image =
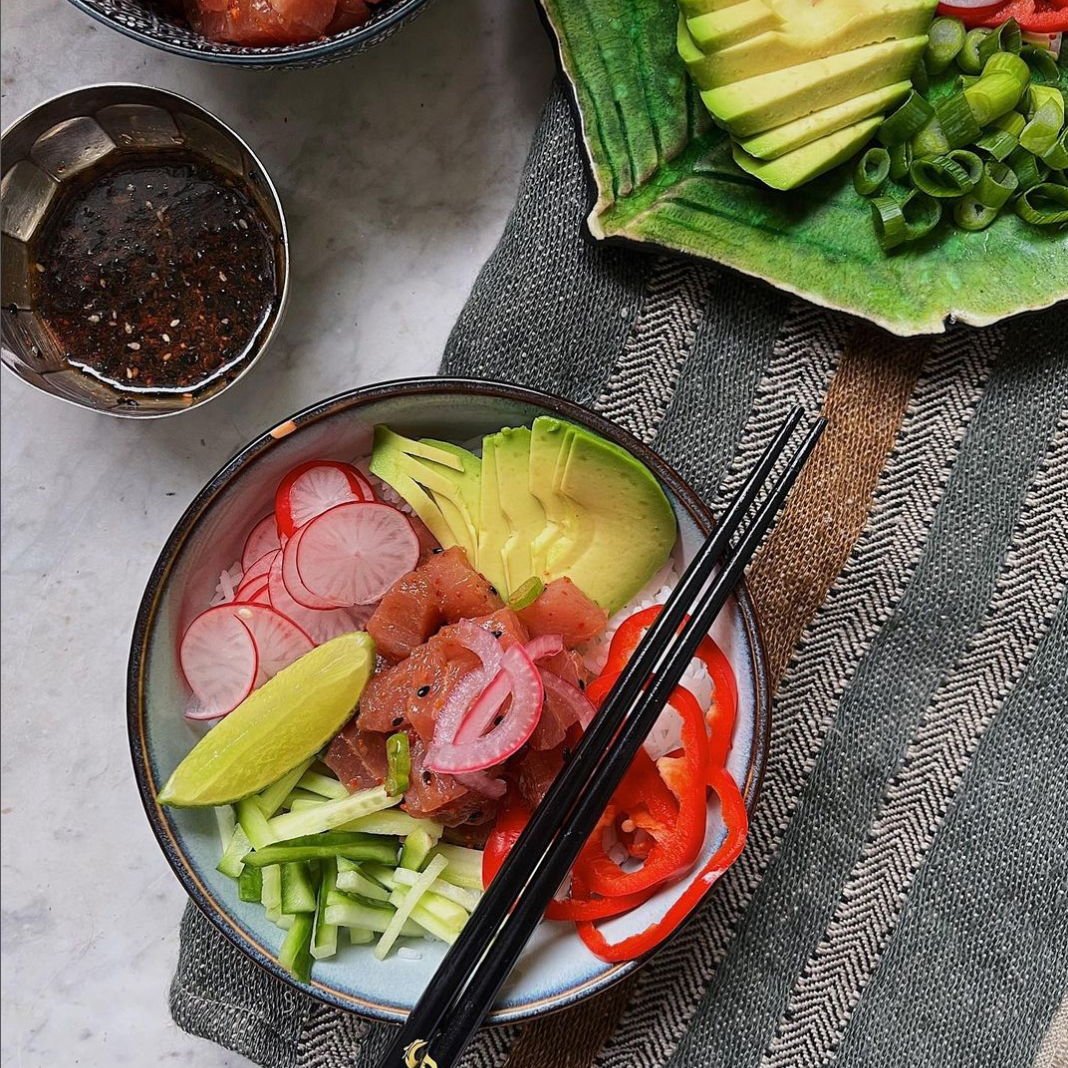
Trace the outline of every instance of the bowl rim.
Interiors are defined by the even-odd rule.
[[[81,409],[110,417],[133,421],[157,420],[178,416],[200,408],[226,393],[258,364],[266,351],[277,339],[287,313],[293,286],[289,227],[282,198],[267,166],[248,142],[230,124],[204,105],[181,93],[152,84],[126,81],[104,81],[84,84],[52,95],[34,105],[8,124],[0,133],[0,141],[7,140],[42,110],[79,95],[106,90],[133,90],[172,99],[181,103],[208,120],[245,152],[257,169],[257,177],[277,213],[282,284],[277,296],[277,309],[270,327],[259,342],[252,358],[246,361],[234,378],[205,396],[193,400],[188,406],[162,411],[140,411],[136,413],[118,408],[101,408],[49,390],[23,374],[7,360],[6,350],[0,362],[0,367],[44,395]],[[11,166],[1,172],[6,175]]]
[[[390,30],[428,4],[431,0],[395,0],[394,7],[385,13],[381,19],[325,39],[284,46],[269,46],[290,49],[286,51],[269,51],[265,48],[239,53],[200,49],[167,41],[123,23],[98,8],[89,0],[68,0],[72,5],[98,22],[135,41],[175,55],[234,67],[261,68],[310,63],[374,41],[382,32]]]
[[[157,607],[175,559],[219,495],[232,480],[276,444],[299,429],[340,412],[352,411],[382,400],[434,394],[487,396],[544,409],[591,428],[632,453],[651,469],[706,535],[715,523],[711,511],[688,482],[652,449],[616,424],[580,404],[540,390],[501,381],[447,377],[420,377],[382,382],[345,391],[308,406],[259,435],[240,450],[208,480],[179,518],[152,568],[135,619],[128,664],[126,686],[128,740],[139,796],[159,847],[192,902],[226,939],[251,960],[301,993],[376,1022],[401,1022],[405,1016],[393,1007],[343,994],[313,979],[307,984],[298,983],[280,967],[275,955],[240,928],[197,877],[157,804],[151,779],[142,695],[145,664]],[[753,603],[743,578],[734,592],[751,650],[754,693],[754,733],[751,756],[742,793],[750,818],[757,802],[767,762],[771,728],[769,676],[765,648]],[[490,1014],[486,1025],[501,1025],[539,1017],[570,1007],[616,983],[641,966],[689,924],[693,913],[655,950],[638,959],[616,964],[593,978],[547,996]]]

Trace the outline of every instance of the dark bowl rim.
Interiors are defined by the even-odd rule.
[[[281,51],[255,50],[245,53],[205,50],[168,42],[143,31],[125,25],[106,13],[97,9],[92,0],[68,0],[72,5],[98,22],[128,38],[174,55],[235,67],[260,68],[275,67],[311,63],[375,41],[381,33],[393,28],[430,2],[430,0],[394,0],[394,7],[385,13],[380,20],[345,32],[350,36],[340,35],[316,41],[282,47],[291,50]]]
[[[706,535],[714,524],[713,514],[690,484],[650,447],[613,422],[578,403],[530,387],[476,378],[420,377],[382,382],[352,389],[310,405],[255,438],[235,454],[206,483],[179,518],[153,566],[136,615],[127,670],[127,732],[138,793],[159,847],[190,899],[221,934],[244,955],[293,988],[320,1001],[379,1022],[400,1022],[405,1017],[388,1006],[343,996],[318,982],[300,984],[281,968],[274,956],[237,926],[207,892],[183,858],[155,800],[149,767],[141,694],[145,662],[157,604],[176,557],[219,495],[237,475],[275,445],[297,430],[342,411],[357,409],[380,400],[434,394],[486,396],[541,408],[591,428],[635,455],[667,486]],[[743,579],[735,594],[752,652],[754,696],[754,736],[743,796],[751,818],[761,789],[770,743],[770,687],[765,648],[753,603]],[[508,1024],[544,1016],[572,1006],[616,983],[648,961],[693,920],[696,908],[678,929],[651,954],[617,965],[580,985],[488,1017],[488,1025]]]

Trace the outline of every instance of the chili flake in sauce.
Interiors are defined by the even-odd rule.
[[[258,334],[268,325],[277,297],[277,243],[245,183],[204,160],[127,155],[106,170],[96,172],[73,184],[35,250],[34,305],[72,365],[124,391],[187,391],[236,372]]]

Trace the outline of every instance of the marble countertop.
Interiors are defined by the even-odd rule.
[[[186,899],[149,832],[134,785],[126,738],[123,690],[129,635],[144,581],[165,537],[196,490],[242,444],[289,413],[334,392],[377,380],[432,373],[471,283],[499,236],[552,69],[551,51],[530,1],[441,0],[404,31],[365,55],[321,70],[271,73],[236,71],[169,56],[125,39],[60,0],[6,0],[2,10],[2,122],[5,127],[38,101],[81,84],[110,80],[148,82],[187,94],[236,127],[259,153],[281,189],[292,233],[294,295],[281,335],[253,373],[212,404],[177,418],[148,423],[108,419],[41,395],[7,373],[0,377],[2,448],[2,1066],[112,1068],[174,1063],[219,1068],[250,1063],[176,1029],[168,1016],[167,993],[177,954],[177,925]]]

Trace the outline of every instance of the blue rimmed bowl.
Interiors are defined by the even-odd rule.
[[[431,0],[384,0],[376,6],[370,19],[361,26],[314,41],[289,45],[250,47],[212,41],[194,32],[185,20],[158,0],[69,0],[73,5],[98,21],[132,39],[177,55],[251,69],[300,68],[316,67],[355,55],[389,38],[424,10]]]
[[[185,625],[210,600],[220,573],[240,556],[244,532],[272,506],[275,484],[294,465],[313,458],[356,459],[369,453],[373,425],[385,422],[403,434],[466,441],[506,426],[528,424],[540,414],[555,414],[596,431],[631,452],[658,476],[676,511],[680,535],[676,551],[679,566],[690,559],[711,527],[712,515],[693,490],[649,448],[603,418],[571,402],[525,388],[481,381],[428,378],[381,384],[345,393],[310,407],[254,440],[207,483],[178,522],[151,573],[136,621],[128,673],[128,726],[135,773],[148,819],[171,866],[194,902],[224,935],[259,964],[318,999],[379,1020],[398,1021],[409,1012],[445,954],[443,943],[418,942],[419,959],[375,960],[369,946],[345,946],[335,958],[316,963],[311,984],[296,984],[276,961],[283,935],[258,906],[239,902],[235,883],[215,870],[221,851],[212,811],[162,809],[155,800],[157,790],[198,737],[182,715],[189,699],[177,663],[177,644]],[[491,1023],[513,1022],[553,1011],[592,995],[625,976],[642,962],[609,965],[590,954],[569,924],[543,923],[502,992]],[[764,655],[752,605],[743,587],[718,620],[713,634],[729,658],[738,680],[739,707],[729,767],[752,811],[766,759],[769,724],[769,700]],[[665,912],[678,895],[679,887],[665,889],[639,909],[604,925],[612,941],[643,929]],[[710,856],[726,833],[716,805],[711,804],[704,857]]]

